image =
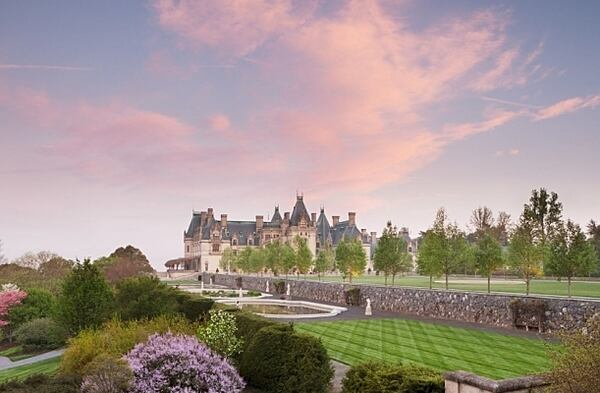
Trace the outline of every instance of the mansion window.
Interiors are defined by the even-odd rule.
[[[238,243],[237,239],[233,239],[232,242],[232,243],[235,247]]]
[[[186,252],[190,253],[188,252],[190,252],[190,248],[188,244],[186,247]]]
[[[220,250],[220,244],[216,243],[213,243],[212,246],[212,251],[215,252],[219,252]]]
[[[253,240],[252,239],[248,239],[248,245],[253,245]]]

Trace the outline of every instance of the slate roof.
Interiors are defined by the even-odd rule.
[[[297,200],[292,212],[290,220],[290,226],[297,226],[300,222],[303,217],[308,225],[311,221],[310,216],[303,201],[303,196],[297,196]]]
[[[275,206],[275,211],[271,220],[271,224],[278,224],[282,222],[282,218],[279,211],[279,206]]]
[[[332,244],[331,227],[326,216],[324,212],[324,208],[321,208],[320,214],[317,220],[316,227],[317,234],[317,238],[321,246],[328,244]]]
[[[185,236],[188,237],[192,237],[197,228],[200,226],[200,214],[196,212],[194,212],[187,231],[185,232]]]
[[[341,241],[345,238],[350,239],[358,239],[356,238],[362,239],[362,235],[359,229],[354,225],[350,225],[349,220],[340,222],[331,229],[331,233],[333,245],[336,246]]]

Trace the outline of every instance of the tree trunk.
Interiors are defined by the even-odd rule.
[[[529,296],[530,290],[530,277],[526,277],[526,295]]]
[[[449,289],[448,278],[449,275],[447,271],[445,274],[445,289],[447,290]]]
[[[384,275],[384,285],[387,286],[388,275],[386,272]]]
[[[492,273],[488,274],[487,280],[488,288],[488,294],[491,293],[491,274]]]
[[[432,289],[433,276],[431,274],[430,276],[429,285],[429,289]]]
[[[570,299],[571,295],[571,276],[569,276],[568,279],[568,296]]]
[[[348,273],[349,283],[352,283],[352,272],[350,272]]]
[[[392,286],[394,286],[395,276],[395,274],[392,274]]]

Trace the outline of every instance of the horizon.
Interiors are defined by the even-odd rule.
[[[127,3],[113,2],[43,4],[4,1],[0,8],[0,238],[6,258],[14,259],[29,251],[49,250],[69,259],[97,258],[129,244],[141,249],[158,271],[167,260],[183,256],[183,234],[194,210],[214,209],[216,217],[225,212],[230,220],[254,220],[256,215],[272,216],[274,205],[291,212],[297,193],[302,193],[310,214],[324,206],[327,217],[357,212],[357,226],[380,234],[387,221],[409,229],[412,238],[432,225],[438,207],[445,207],[450,219],[466,229],[472,209],[483,205],[517,219],[534,188],[558,192],[564,215],[584,227],[592,219],[599,221],[600,115],[600,53],[598,49],[600,2],[582,1],[575,7],[561,1],[516,3],[501,1],[416,2],[412,1],[256,1],[251,5],[231,1],[141,0]]]

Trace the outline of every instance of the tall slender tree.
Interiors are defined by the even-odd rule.
[[[298,272],[302,274],[306,274],[309,270],[313,263],[313,255],[309,247],[306,239],[296,235],[295,242],[296,246],[295,255],[295,265]]]
[[[382,235],[378,242],[374,257],[374,266],[375,270],[380,271],[384,273],[385,285],[387,285],[388,276],[392,275],[392,286],[395,276],[399,273],[409,271],[412,266],[412,259],[408,253],[407,248],[407,243],[399,234],[396,227],[392,225],[391,221],[388,221],[387,226],[382,230]]]
[[[223,271],[227,272],[231,272],[237,269],[237,260],[238,258],[233,249],[227,247],[223,252],[223,254],[219,262],[219,266]]]
[[[366,267],[366,259],[367,257],[360,241],[353,239],[344,239],[338,243],[336,250],[336,264],[338,269],[342,274],[344,276],[349,278],[350,284],[353,277],[362,274]]]
[[[335,262],[335,252],[332,247],[326,246],[325,248],[320,250],[315,261],[314,271],[318,274],[318,278],[320,279],[322,274],[329,272],[334,268]]]
[[[600,225],[597,225],[594,220],[590,220],[587,226],[587,231],[589,238],[590,243],[594,246],[598,258],[595,269],[591,272],[596,275],[600,275]]]
[[[568,284],[568,296],[571,297],[571,285],[572,277],[577,276],[586,276],[593,270],[597,262],[598,256],[592,244],[587,241],[585,235],[580,226],[569,220],[559,228],[550,246],[551,253],[546,267],[545,268],[549,273],[561,277],[566,277]]]
[[[494,226],[495,222],[493,215],[492,210],[485,206],[473,210],[471,216],[470,220],[470,224],[473,229],[476,241],[482,237],[484,233],[488,233]]]
[[[552,239],[559,229],[562,223],[562,211],[563,207],[558,198],[558,194],[554,192],[549,192],[543,187],[538,190],[532,190],[532,194],[530,198],[529,203],[525,204],[522,216],[522,220],[526,221],[531,229],[535,240],[542,244],[547,245]]]
[[[489,294],[491,291],[491,276],[494,271],[503,266],[504,262],[502,255],[502,250],[498,241],[489,233],[484,233],[483,235],[476,245],[475,254],[475,261],[479,273],[487,278],[487,290]]]
[[[541,274],[542,264],[544,257],[546,253],[543,245],[536,241],[534,231],[529,222],[522,219],[520,223],[511,235],[508,255],[509,264],[518,271],[520,275],[526,282],[526,294],[529,295],[531,279]]]

